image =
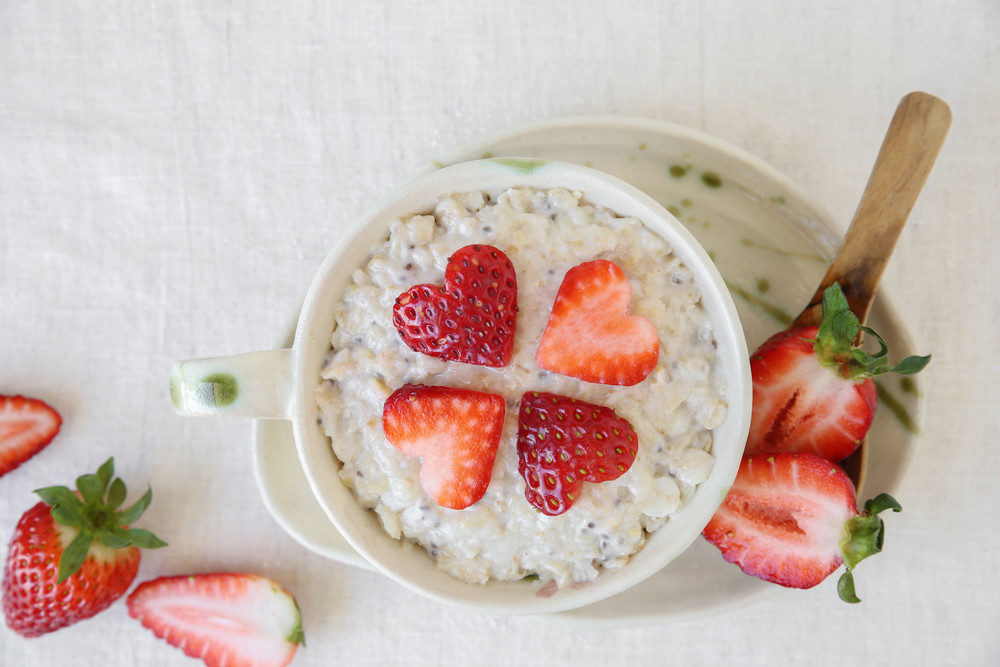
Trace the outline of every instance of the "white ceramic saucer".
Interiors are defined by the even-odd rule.
[[[592,166],[632,183],[670,209],[713,256],[733,293],[751,350],[784,325],[783,319],[797,312],[813,293],[839,240],[829,216],[806,197],[800,189],[772,167],[740,149],[698,131],[659,121],[619,117],[585,117],[550,121],[486,139],[433,162],[428,168],[481,157],[542,157]],[[636,624],[681,620],[721,612],[781,592],[781,588],[750,578],[722,560],[718,550],[700,539],[680,557],[639,586],[604,601],[551,617],[567,623]],[[354,566],[370,567],[335,530],[311,493],[297,458],[288,421],[256,421],[254,437],[255,471],[266,505],[276,520],[294,539],[319,555]],[[880,379],[880,406],[869,437],[870,453],[866,487],[878,491],[894,492],[907,466],[922,411],[920,380]],[[872,326],[884,336],[895,358],[917,352],[888,297],[881,292],[870,317]],[[289,344],[294,331],[288,330],[280,343]]]

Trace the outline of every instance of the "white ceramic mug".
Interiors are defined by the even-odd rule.
[[[692,543],[717,509],[735,478],[749,428],[752,394],[747,348],[735,306],[713,262],[691,234],[665,208],[631,185],[599,171],[565,163],[527,158],[502,158],[461,163],[426,174],[393,192],[364,217],[350,234],[344,235],[319,269],[306,296],[291,348],[180,362],[171,371],[171,397],[178,413],[192,415],[228,415],[291,421],[299,459],[313,492],[326,514],[352,547],[381,572],[410,588],[437,600],[470,606],[486,612],[512,614],[552,613],[582,606],[626,590],[660,570]],[[714,327],[720,369],[727,387],[728,416],[724,424],[713,431],[714,467],[709,477],[663,527],[651,534],[645,546],[621,569],[603,572],[589,584],[539,592],[543,582],[490,582],[484,585],[465,583],[440,570],[423,548],[389,537],[374,513],[361,507],[337,474],[340,466],[326,435],[320,430],[314,393],[330,343],[333,312],[354,271],[385,236],[392,219],[431,208],[435,199],[443,193],[478,190],[495,191],[516,186],[544,189],[559,187],[581,191],[589,202],[638,219],[666,239],[693,274]]]

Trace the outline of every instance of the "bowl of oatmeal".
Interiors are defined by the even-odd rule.
[[[309,290],[291,349],[179,363],[172,374],[172,395],[180,413],[227,414],[291,419],[298,453],[313,493],[334,525],[363,557],[393,579],[433,598],[498,613],[547,613],[578,607],[625,590],[659,570],[688,547],[714,513],[735,476],[748,430],[751,394],[746,345],[730,294],[705,251],[666,210],[636,189],[599,171],[568,164],[529,159],[494,159],[462,163],[427,174],[389,195],[331,252]],[[517,324],[508,363],[495,367],[450,361],[410,349],[393,324],[393,307],[400,294],[417,284],[442,284],[449,258],[460,248],[478,244],[503,250],[516,271]],[[491,476],[482,498],[461,510],[438,505],[420,484],[421,458],[405,455],[387,442],[382,425],[383,406],[395,390],[413,384],[454,387],[501,396],[506,408]],[[585,381],[539,367],[535,356],[563,278],[571,268],[596,260],[612,262],[626,275],[632,293],[628,312],[652,322],[659,339],[659,355],[645,379],[627,387]],[[526,500],[524,479],[518,469],[518,404],[524,392],[545,392],[605,406],[629,422],[638,439],[632,467],[612,481],[585,485],[570,509],[554,517],[539,511]]]

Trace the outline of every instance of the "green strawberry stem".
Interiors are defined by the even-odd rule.
[[[289,634],[285,639],[289,642],[295,644],[306,645],[304,631],[302,625],[301,612],[297,601],[292,597],[292,601],[295,607],[296,619],[295,625]]]
[[[125,485],[120,478],[113,478],[114,470],[113,458],[109,458],[95,473],[78,477],[76,481],[76,492],[64,486],[53,486],[34,490],[42,500],[51,507],[51,516],[55,522],[77,530],[75,536],[60,556],[58,583],[65,581],[81,567],[94,540],[109,548],[121,548],[131,546],[142,548],[160,548],[167,544],[147,530],[128,527],[139,518],[151,502],[152,494],[151,488],[134,504],[123,510],[117,511],[125,499],[127,492]]]
[[[858,603],[862,601],[856,596],[853,575],[853,570],[863,559],[881,552],[884,541],[884,521],[877,515],[888,508],[899,513],[902,509],[900,505],[890,494],[882,493],[866,502],[862,513],[853,517],[846,522],[844,528],[845,535],[840,544],[841,551],[846,570],[837,583],[839,597],[847,603]]]
[[[846,298],[838,283],[834,283],[824,291],[822,306],[822,320],[814,344],[814,349],[823,365],[839,368],[844,377],[859,381],[889,372],[895,372],[907,375],[917,373],[929,363],[931,355],[907,357],[894,366],[889,365],[887,347],[883,339],[872,329],[861,325],[856,315],[851,311]],[[854,342],[861,331],[868,333],[878,341],[880,348],[874,355],[854,346]]]

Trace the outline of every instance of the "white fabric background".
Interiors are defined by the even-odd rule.
[[[300,600],[309,644],[295,664],[391,665],[626,664],[995,664],[999,658],[997,436],[1000,166],[1000,6],[996,1],[770,2],[721,1],[573,2],[434,0],[327,2],[257,2],[4,0],[0,5],[0,392],[42,396],[63,412],[65,429],[44,453],[0,481],[0,541],[6,542],[19,515],[34,502],[31,488],[72,479],[112,454],[134,492],[151,482],[156,496],[145,520],[171,547],[144,555],[139,578],[220,569],[261,572],[282,581]],[[327,248],[356,215],[434,156],[481,135],[538,119],[579,113],[623,113],[670,120],[706,130],[762,156],[802,185],[846,227],[897,99],[914,88],[934,92],[952,104],[955,126],[884,279],[923,348],[936,354],[927,372],[928,410],[918,453],[898,495],[906,511],[890,520],[887,552],[859,569],[860,606],[840,604],[831,583],[713,618],[677,625],[608,631],[547,626],[536,621],[482,617],[427,601],[373,574],[333,563],[303,551],[275,525],[257,495],[250,468],[250,423],[174,417],[166,390],[169,365],[173,360],[273,347]],[[97,618],[45,637],[27,641],[0,627],[0,665],[193,665],[128,618],[121,602]]]

